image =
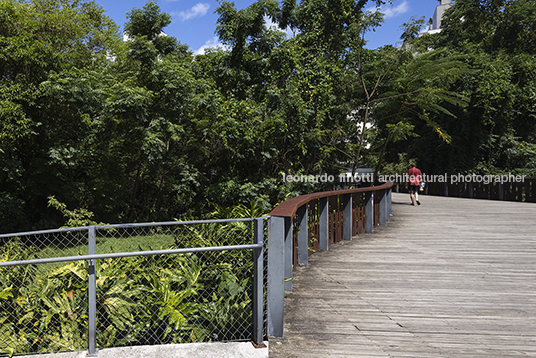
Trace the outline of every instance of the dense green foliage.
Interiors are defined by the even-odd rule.
[[[433,116],[435,122],[450,134],[452,141],[450,145],[439,140],[417,124],[416,132],[420,134],[420,138],[402,142],[390,148],[389,158],[394,161],[399,152],[407,153],[407,157],[418,158],[422,168],[429,173],[458,173],[495,174],[505,172],[512,172],[534,176],[536,172],[536,45],[535,39],[536,2],[528,0],[456,0],[455,4],[445,14],[442,33],[424,36],[410,42],[415,50],[421,52],[442,52],[444,56],[459,54],[465,64],[471,71],[456,79],[452,85],[453,91],[467,98],[468,105],[464,107],[448,107],[453,116],[438,114]]]
[[[57,205],[47,206],[50,196],[72,208],[93,212],[95,222],[161,221],[176,217],[205,215],[216,205],[225,207],[240,203],[269,208],[288,194],[312,189],[311,185],[282,182],[282,174],[334,174],[361,166],[376,167],[377,171],[407,164],[408,158],[416,158],[426,172],[535,170],[535,100],[536,72],[534,31],[535,5],[530,0],[488,1],[458,0],[446,16],[443,33],[416,37],[421,21],[413,19],[405,24],[403,48],[388,46],[375,50],[364,50],[366,32],[382,24],[381,14],[362,13],[367,0],[258,1],[244,9],[237,9],[232,2],[220,2],[216,32],[225,47],[194,56],[187,46],[161,32],[172,21],[153,1],[128,13],[125,30],[128,40],[123,42],[115,24],[91,1],[54,0],[0,1],[0,232],[57,227],[65,222]],[[290,29],[295,34],[289,38],[281,29]],[[268,28],[266,17],[276,25]],[[383,0],[370,1],[379,6]]]

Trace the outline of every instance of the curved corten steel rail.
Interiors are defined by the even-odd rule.
[[[361,188],[330,191],[320,192],[302,195],[297,197],[292,198],[281,203],[269,214],[270,216],[289,217],[293,217],[296,213],[299,207],[313,200],[338,195],[371,192],[392,188],[395,183],[389,182],[378,186]]]
[[[269,235],[267,248],[268,258],[268,288],[267,293],[268,315],[268,336],[283,337],[283,315],[284,291],[292,291],[292,271],[294,266],[300,264],[307,265],[309,253],[316,250],[328,250],[330,244],[342,240],[351,240],[355,234],[365,232],[371,232],[376,225],[385,225],[391,211],[391,195],[392,181],[379,186],[313,193],[299,196],[285,201],[278,205],[270,214]],[[294,232],[295,225],[297,229],[296,236]]]

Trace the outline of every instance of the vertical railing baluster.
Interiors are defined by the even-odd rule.
[[[255,218],[253,223],[254,225],[254,244],[260,244],[259,248],[254,249],[254,273],[253,296],[253,341],[257,344],[261,344],[263,340],[263,303],[264,295],[263,288],[264,268],[263,264],[264,256],[264,251],[263,247],[264,243],[263,239],[264,231],[264,219]]]
[[[88,270],[88,356],[97,356],[96,341],[96,259],[92,259],[87,262],[89,263]],[[96,233],[95,226],[90,226],[88,229],[88,255],[96,254]]]
[[[387,200],[387,189],[383,189],[378,191],[380,197],[379,201],[380,205],[380,223],[378,223],[382,226],[386,226],[387,220],[387,213],[388,209]]]
[[[308,217],[308,204],[305,204],[298,208],[298,225],[299,229],[298,236],[298,264],[302,264],[307,265],[308,263]]]
[[[343,197],[344,214],[343,225],[343,236],[344,240],[351,241],[352,239],[352,224],[353,226],[352,219],[352,194],[344,194]]]
[[[285,241],[287,234],[286,226],[287,218],[283,217],[272,216],[269,221],[268,256],[268,287],[267,294],[268,316],[268,335],[274,337],[283,337],[283,312],[284,302],[285,280]]]
[[[392,212],[392,188],[388,188],[387,191],[387,202],[386,200],[387,206],[387,219],[389,220],[391,216]]]
[[[292,279],[293,275],[293,258],[294,260],[293,249],[294,242],[293,235],[293,218],[285,217],[285,233],[284,237],[285,255],[285,260],[284,264],[285,274],[284,291],[292,291],[293,283]]]
[[[374,196],[372,191],[370,191],[365,193],[366,221],[366,232],[369,233],[373,232],[374,222],[374,207],[373,198]]]
[[[469,181],[468,185],[468,189],[469,191],[468,196],[469,198],[473,198],[474,196],[474,191],[473,182],[471,181]]]

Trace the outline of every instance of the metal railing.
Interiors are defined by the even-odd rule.
[[[277,206],[268,217],[259,218],[95,226],[0,235],[0,354],[87,350],[90,356],[97,356],[97,348],[172,343],[249,340],[260,344],[266,336],[283,337],[283,310],[284,292],[292,289],[292,269],[299,264],[307,265],[309,255],[317,250],[328,250],[330,245],[386,224],[391,212],[391,182],[380,186],[309,194],[290,199]]]
[[[393,183],[389,182],[381,186],[316,193],[295,197],[278,205],[270,214],[268,249],[268,290],[267,294],[268,318],[268,336],[283,337],[283,319],[284,291],[292,291],[292,275],[293,267],[300,264],[307,265],[309,255],[315,250],[328,250],[330,245],[340,240],[351,240],[356,234],[364,232],[372,232],[374,227],[381,225],[385,225],[391,213],[391,190]]]
[[[481,181],[460,181],[457,176],[445,176],[443,181],[439,181],[427,183],[424,190],[424,195],[427,195],[481,199],[508,201],[531,202],[536,202],[536,178],[524,178],[521,180],[506,181],[502,182],[498,181],[485,182]],[[404,183],[396,183],[396,192],[407,192],[407,185]]]
[[[91,356],[97,356],[97,348],[170,343],[251,340],[261,344],[266,334],[264,327],[265,305],[264,237],[267,233],[266,217],[261,218],[94,226],[0,235],[0,354],[8,355],[26,353],[84,350]]]

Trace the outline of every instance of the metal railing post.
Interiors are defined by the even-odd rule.
[[[308,263],[308,204],[305,204],[298,208],[297,212],[298,216],[298,225],[299,229],[298,236],[298,264],[302,264],[307,265]]]
[[[88,356],[97,356],[96,341],[96,259],[91,259],[87,261],[89,265],[88,268]],[[90,226],[88,229],[88,255],[96,254],[96,231],[94,226]]]
[[[284,238],[284,246],[285,250],[284,259],[284,278],[285,276],[284,289],[286,291],[292,291],[293,283],[292,279],[293,275],[293,266],[294,254],[293,247],[294,243],[293,236],[293,218],[285,217],[284,220],[284,226],[285,230],[283,238]]]
[[[388,188],[387,191],[387,218],[389,219],[392,213],[392,188]]]
[[[373,192],[366,192],[365,194],[366,210],[366,232],[368,233],[373,232],[374,222],[374,215],[373,196]]]
[[[263,340],[263,300],[264,296],[263,287],[264,270],[263,263],[264,258],[263,239],[264,232],[263,219],[255,219],[253,224],[254,226],[254,244],[260,244],[260,247],[253,250],[254,266],[253,300],[253,341],[257,344],[261,344]]]
[[[286,230],[285,226],[286,218],[282,217],[272,216],[269,220],[268,257],[268,282],[267,295],[268,317],[268,336],[277,337],[283,337],[283,309],[284,305],[285,277],[285,244]]]
[[[473,198],[474,196],[474,190],[473,181],[469,181],[468,186],[468,192],[469,190],[468,196],[469,198]]]
[[[378,191],[380,198],[379,200],[380,204],[380,225],[382,226],[386,226],[387,222],[388,209],[387,206],[387,189],[382,190]]]
[[[343,236],[344,240],[351,241],[352,239],[352,224],[353,226],[352,219],[352,194],[344,194],[343,197],[344,214],[343,225]]]
[[[328,250],[329,246],[329,202],[327,197],[319,199],[319,248],[322,250]]]

